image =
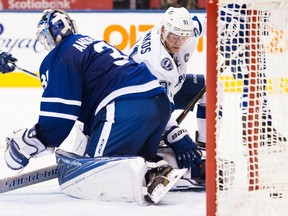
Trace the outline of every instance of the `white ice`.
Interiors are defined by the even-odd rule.
[[[34,215],[49,216],[57,215],[64,216],[94,215],[99,216],[188,216],[204,216],[206,211],[206,195],[204,191],[200,192],[188,191],[190,192],[169,192],[157,205],[141,206],[135,203],[115,202],[108,202],[92,200],[83,200],[70,197],[62,193],[58,186],[57,178],[49,181],[41,183],[31,186],[0,194],[0,216]],[[1,107],[0,110],[0,179],[19,173],[8,169],[4,161],[3,155],[5,148],[5,139],[8,134],[15,130],[32,127],[37,121],[38,117],[40,100],[42,88],[0,88]],[[55,164],[55,159],[53,155],[35,159],[31,159],[29,165],[21,172],[23,173],[50,165]],[[60,148],[71,150],[74,138],[73,130]],[[183,127],[190,128],[193,116],[188,116],[182,123]]]

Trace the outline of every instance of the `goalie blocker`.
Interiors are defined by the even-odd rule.
[[[64,193],[73,197],[85,199],[96,199],[106,201],[122,201],[131,202],[135,201],[141,205],[147,205],[153,203],[158,203],[164,196],[176,183],[184,174],[188,169],[177,169],[170,166],[163,160],[156,163],[146,162],[142,157],[103,157],[91,158],[80,156],[60,149],[56,151],[56,157],[58,165],[58,179],[60,188]]]

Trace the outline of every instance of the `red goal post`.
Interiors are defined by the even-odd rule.
[[[206,214],[210,216],[219,215],[223,216],[252,215],[288,215],[288,209],[285,205],[288,201],[288,152],[288,93],[288,0],[207,0],[207,126],[206,194],[207,198],[207,208]]]
[[[218,5],[217,7],[218,0],[213,1],[208,0],[206,7],[207,13],[207,59],[206,66],[207,70],[206,75],[206,93],[207,101],[206,108],[207,128],[206,135],[207,133],[206,144],[207,151],[206,156],[207,157],[206,164],[206,215],[211,216],[215,215],[216,211],[216,160],[215,156],[216,142],[216,105],[217,97],[216,99],[217,76],[217,71],[216,73],[217,65],[217,19]]]

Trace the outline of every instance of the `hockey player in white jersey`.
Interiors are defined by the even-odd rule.
[[[196,96],[205,85],[204,75],[187,74],[187,62],[195,51],[199,37],[206,34],[206,20],[200,21],[196,16],[192,17],[186,8],[176,8],[170,7],[164,14],[161,25],[154,27],[150,30],[141,38],[137,42],[128,53],[132,58],[138,62],[144,62],[155,76],[157,77],[158,81],[165,90],[170,100],[173,109],[184,109],[189,102]],[[198,147],[190,137],[187,130],[180,128],[175,119],[171,117],[165,129],[164,138],[164,143],[174,151],[175,157],[171,158],[171,154],[167,159],[167,154],[169,154],[169,149],[162,148],[158,151],[165,151],[164,158],[168,160],[177,161],[178,167],[185,167],[190,169],[186,175],[187,179],[196,179],[202,185],[205,179],[205,163],[201,157],[202,154]],[[204,147],[206,142],[206,121],[205,117],[206,103],[205,95],[198,101],[197,114],[198,127],[197,140]]]
[[[49,52],[42,62],[40,68],[41,83],[44,90],[42,95],[38,122],[30,129],[26,128],[15,131],[12,135],[7,137],[7,149],[4,156],[7,166],[12,169],[18,170],[28,165],[30,159],[51,153],[63,143],[77,120],[83,123],[87,145],[84,152],[85,157],[57,150],[58,178],[61,189],[69,195],[81,198],[116,198],[132,198],[141,204],[159,202],[162,198],[184,173],[188,169],[178,169],[168,165],[165,161],[154,163],[146,162],[155,157],[163,131],[171,115],[169,100],[164,91],[144,63],[139,64],[119,50],[102,40],[95,40],[88,36],[77,34],[77,30],[74,22],[67,13],[61,10],[48,9],[38,23],[37,39]],[[8,53],[1,53],[0,58],[0,68],[2,73],[12,72],[15,67],[15,59]],[[102,187],[104,181],[106,186]]]

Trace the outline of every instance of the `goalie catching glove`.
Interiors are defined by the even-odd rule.
[[[27,128],[21,129],[13,133],[13,135],[6,138],[7,144],[7,148],[4,156],[5,160],[6,163],[8,167],[14,170],[18,170],[24,167],[29,163],[29,159],[32,157],[39,157],[44,155],[51,154],[54,152],[54,148],[44,146],[41,141],[37,138],[37,130],[35,125],[34,127],[29,130]]]
[[[205,174],[205,162],[201,159],[202,153],[198,148],[198,146],[193,142],[188,133],[186,129],[182,129],[178,126],[174,126],[164,134],[164,141],[167,146],[171,148],[174,152],[178,167],[181,169],[182,168],[190,168],[191,170],[191,177],[199,177],[204,178]]]
[[[3,52],[1,53],[0,54],[0,72],[5,73],[11,72],[15,70],[16,65],[14,63],[18,60],[15,58],[11,56],[13,55],[7,52]],[[12,64],[9,64],[10,63]]]

